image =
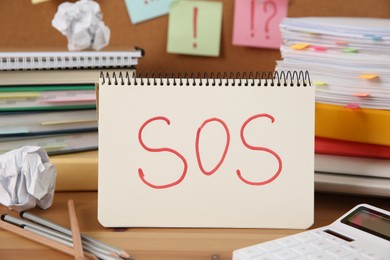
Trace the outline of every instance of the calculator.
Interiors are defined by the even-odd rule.
[[[376,260],[390,260],[390,212],[367,204],[359,204],[328,226],[325,226],[281,238],[239,249],[233,251],[233,260],[269,260],[292,259],[319,259],[323,260],[334,259],[357,260],[375,259]]]

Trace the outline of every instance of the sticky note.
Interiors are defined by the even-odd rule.
[[[135,24],[149,20],[163,15],[167,15],[169,13],[172,0],[125,0],[126,7],[132,23]]]
[[[359,76],[359,78],[364,79],[370,80],[377,79],[379,76],[376,74],[363,74]]]
[[[310,44],[304,43],[297,43],[299,44],[295,44],[289,47],[292,49],[297,50],[302,50],[307,48],[311,45]]]
[[[328,84],[326,82],[322,81],[315,81],[314,84],[316,86],[327,86]]]
[[[280,23],[287,15],[288,0],[280,0],[276,1],[266,0],[262,1],[254,0],[235,0],[234,9],[233,38],[233,45],[270,48],[279,49],[283,41],[279,27]]]
[[[168,29],[168,35],[167,52],[172,53],[208,56],[219,56],[220,50],[222,19],[222,2],[200,1],[174,1],[171,6],[171,10],[169,14]]]

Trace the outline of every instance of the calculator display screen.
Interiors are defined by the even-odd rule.
[[[377,236],[378,236],[387,240],[390,240],[390,217],[387,215],[369,208],[363,207],[359,207],[354,211],[343,219],[340,221],[343,223]]]

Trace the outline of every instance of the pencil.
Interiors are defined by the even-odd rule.
[[[69,255],[74,256],[74,251],[72,248],[43,236],[41,236],[33,232],[29,231],[8,223],[2,220],[0,222],[0,228],[1,228],[15,234],[33,241],[47,246],[51,248],[66,254]],[[98,259],[92,255],[88,254],[88,259]]]
[[[66,239],[63,239],[52,234],[46,233],[42,231],[26,225],[22,225],[21,227],[25,229],[43,236],[68,246],[73,248],[73,242]],[[108,260],[117,260],[121,258],[110,256],[104,253],[100,252],[95,249],[88,246],[84,246],[85,251],[87,251],[92,254],[95,258],[93,259],[99,258],[97,259]],[[87,255],[85,252],[83,253]]]
[[[65,234],[71,236],[71,230],[62,226],[45,219],[37,216],[31,213],[24,211],[20,212],[21,217],[41,225],[52,229]],[[89,243],[95,246],[109,251],[120,257],[133,260],[134,258],[131,256],[125,251],[107,244],[83,234],[81,234],[82,240]]]
[[[83,248],[81,240],[80,230],[79,226],[75,209],[74,202],[73,200],[68,200],[68,210],[70,223],[72,234],[73,247],[75,252],[75,260],[82,260],[86,259],[84,257]]]
[[[65,234],[44,226],[42,226],[25,219],[20,219],[4,213],[1,218],[6,222],[26,228],[31,229],[37,233],[52,238],[56,240],[62,241],[68,245],[71,245],[73,248],[72,240],[71,236]],[[82,240],[83,247],[86,251],[91,253],[98,257],[99,259],[106,260],[119,259],[116,254],[114,254],[107,250],[103,248],[97,247],[96,245],[92,244],[88,241]]]

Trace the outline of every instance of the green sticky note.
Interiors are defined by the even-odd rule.
[[[167,52],[172,53],[211,56],[219,56],[220,50],[222,15],[222,2],[202,1],[190,1],[182,0],[180,1],[174,1],[171,6],[171,10],[169,14]]]

